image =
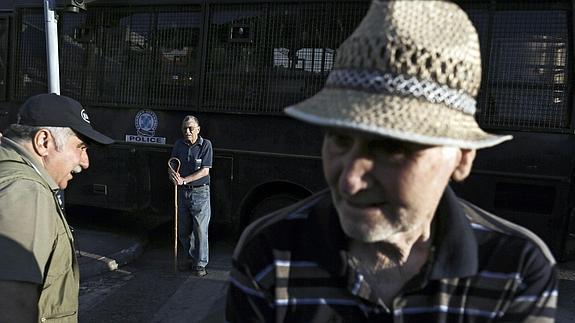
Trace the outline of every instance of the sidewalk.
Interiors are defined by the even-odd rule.
[[[110,271],[116,270],[118,267],[126,264],[140,256],[146,243],[145,238],[133,235],[122,235],[115,233],[102,231],[90,230],[76,228],[74,234],[77,251],[77,257],[80,269],[80,276],[82,280]]]

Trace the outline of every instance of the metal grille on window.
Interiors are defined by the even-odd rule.
[[[336,2],[312,3],[288,3],[275,2],[261,5],[215,5],[210,7],[209,25],[207,45],[206,74],[202,110],[209,111],[281,114],[284,107],[302,100],[314,94],[321,89],[329,72],[332,68],[336,48],[353,30],[367,10],[367,4]]]
[[[117,106],[121,107],[148,106],[171,108],[182,106],[191,107],[196,99],[196,92],[198,70],[195,66],[199,37],[200,15],[190,7],[163,7],[161,12],[155,12],[153,7],[119,8],[93,7],[89,11],[85,20],[64,17],[63,43],[71,45],[61,49],[61,55],[70,64],[63,70],[67,81],[65,89],[73,96],[80,96],[81,101],[86,103]],[[81,84],[80,89],[76,88],[76,84]],[[73,37],[67,33],[74,33]]]
[[[199,13],[182,10],[177,12],[158,12],[156,26],[153,37],[156,48],[155,56],[157,60],[153,67],[156,69],[150,87],[150,103],[154,105],[183,106],[190,108],[196,104],[199,69],[194,68],[199,60],[198,45],[199,47],[201,17]]]
[[[132,12],[131,10],[122,8],[108,11],[102,16],[103,22],[102,54],[93,68],[101,68],[99,78],[99,103],[111,103],[125,106],[146,104],[147,102],[152,61],[150,38],[153,15],[148,12]]]
[[[59,54],[60,76],[60,82],[61,94],[74,98],[78,100],[82,100],[82,90],[84,86],[86,68],[85,65],[86,50],[89,43],[87,32],[83,28],[86,17],[86,13],[60,13],[60,17],[58,22],[59,30]]]
[[[7,84],[8,62],[9,40],[9,36],[10,32],[9,27],[9,19],[6,15],[6,17],[0,17],[0,101],[5,101],[7,98]]]
[[[484,49],[482,53],[488,69],[484,74],[485,79],[480,94],[477,118],[481,125],[487,128],[499,128],[525,130],[547,130],[566,131],[570,128],[568,98],[568,81],[570,77],[567,63],[569,43],[567,11],[558,10],[512,10],[492,11],[490,30],[490,43],[484,43],[487,38],[485,26],[486,20],[477,15],[470,14],[476,25],[483,26],[478,29]]]
[[[14,95],[15,99],[23,101],[31,95],[47,92],[47,74],[46,51],[43,13],[41,10],[29,9],[25,9],[20,12],[19,30],[16,34],[17,38],[15,52],[17,58],[15,69],[18,73],[13,73]]]

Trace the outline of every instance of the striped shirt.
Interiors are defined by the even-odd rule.
[[[554,322],[558,294],[555,262],[548,249],[540,239],[527,230],[488,213],[466,201],[458,199],[448,187],[439,204],[433,224],[434,235],[430,257],[420,272],[406,284],[390,304],[386,304],[375,294],[351,261],[346,248],[348,241],[340,226],[328,191],[321,192],[301,202],[256,221],[245,230],[234,252],[226,312],[228,320],[234,322],[509,322]]]

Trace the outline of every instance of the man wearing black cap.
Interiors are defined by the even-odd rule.
[[[64,216],[62,203],[57,192],[66,188],[73,176],[89,166],[87,148],[90,143],[109,144],[114,141],[93,129],[87,113],[80,103],[70,98],[54,94],[41,94],[29,98],[20,109],[18,122],[4,131],[0,149],[0,239],[0,322],[36,322],[54,319],[60,322],[77,322],[79,281],[79,271],[76,259],[72,234]]]

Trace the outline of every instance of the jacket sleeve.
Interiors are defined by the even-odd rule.
[[[41,285],[44,281],[45,268],[51,258],[53,245],[57,235],[55,223],[56,218],[52,213],[57,212],[53,196],[45,187],[35,181],[23,179],[18,179],[0,187],[0,239],[0,259],[6,260],[0,266],[0,280],[28,282]]]

